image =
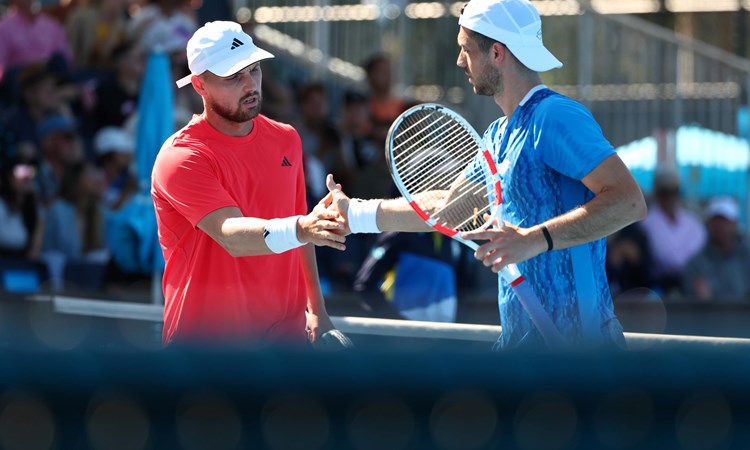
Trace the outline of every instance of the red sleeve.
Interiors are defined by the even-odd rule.
[[[301,163],[297,175],[297,192],[295,210],[295,214],[300,215],[306,215],[308,211],[306,192],[306,183],[304,175],[304,170]],[[295,145],[297,146],[299,154],[302,154],[301,140],[297,132],[294,132],[295,138]],[[300,161],[304,160],[301,157]]]
[[[220,208],[238,206],[235,201],[224,188],[219,181],[214,161],[206,155],[195,149],[182,147],[167,147],[161,151],[155,163],[153,173],[153,182],[156,192],[170,204],[177,212],[183,216],[195,227],[208,214]]]

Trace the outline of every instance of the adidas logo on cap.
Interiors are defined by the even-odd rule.
[[[244,43],[238,39],[236,38],[234,38],[230,50],[233,50],[239,47],[240,46],[244,45]]]

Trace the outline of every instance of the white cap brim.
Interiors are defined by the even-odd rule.
[[[181,88],[189,84],[191,84],[191,79],[193,75],[192,73],[176,81],[177,88]]]
[[[267,51],[256,47],[252,53],[243,58],[237,59],[226,59],[215,64],[207,70],[216,75],[222,77],[229,76],[250,65],[262,60],[274,58],[274,55]],[[193,75],[201,75],[192,73],[176,81],[177,88],[181,88],[189,84],[191,84]]]
[[[545,46],[533,46],[533,47],[517,45],[506,45],[517,59],[528,68],[536,72],[543,72],[562,67],[563,63],[556,58]]]

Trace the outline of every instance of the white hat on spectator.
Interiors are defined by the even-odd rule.
[[[540,72],[562,67],[562,63],[543,45],[541,20],[537,10],[529,0],[471,0],[466,5],[459,18],[459,25],[504,44],[520,62],[533,71]]]
[[[170,22],[156,19],[143,33],[141,39],[141,43],[145,49],[169,54],[182,51],[188,40],[190,32],[184,33],[181,27],[176,26]]]
[[[216,21],[207,23],[193,34],[187,44],[187,54],[188,64],[191,74],[178,80],[176,84],[180,88],[190,84],[192,75],[199,75],[207,71],[221,77],[229,76],[248,66],[264,59],[274,58],[274,55],[257,47],[250,36],[246,34],[238,23],[229,21]]]
[[[133,138],[128,132],[121,128],[112,126],[108,126],[101,129],[96,135],[94,139],[94,145],[96,154],[100,156],[111,152],[126,153],[134,153],[135,145]]]
[[[705,216],[709,219],[718,216],[720,216],[732,221],[737,221],[739,217],[739,208],[737,202],[730,197],[717,197],[710,200],[705,210]]]

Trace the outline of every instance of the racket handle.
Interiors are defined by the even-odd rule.
[[[545,341],[550,348],[560,348],[565,346],[566,341],[542,306],[531,286],[522,276],[516,264],[509,264],[499,271],[502,277],[511,285],[517,298],[526,311],[535,326],[542,335]],[[452,237],[458,240],[474,250],[478,249],[479,245],[474,241],[462,239],[456,235]]]
[[[506,280],[510,282],[513,290],[517,298],[528,314],[534,325],[539,331],[547,344],[551,348],[561,348],[565,346],[566,341],[553,322],[548,314],[543,308],[538,298],[534,292],[529,282],[522,278],[515,264],[511,264],[502,270],[501,273]]]

